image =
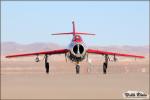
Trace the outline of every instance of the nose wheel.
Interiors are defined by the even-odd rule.
[[[80,72],[80,65],[76,65],[76,74],[79,74]]]

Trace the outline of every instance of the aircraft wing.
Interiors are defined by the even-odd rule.
[[[90,53],[97,54],[106,55],[104,54],[109,55],[120,56],[129,57],[140,58],[144,58],[144,56],[135,55],[129,54],[124,54],[120,53],[110,52],[100,50],[88,49],[87,52]]]
[[[37,52],[31,53],[19,54],[9,55],[5,57],[8,58],[17,57],[28,56],[36,55],[40,55],[49,54],[47,55],[60,54],[66,53],[70,50],[66,49],[60,49],[58,50],[53,50],[47,51]]]

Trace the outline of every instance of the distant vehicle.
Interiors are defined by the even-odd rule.
[[[35,61],[38,62],[40,61],[38,56],[41,55],[45,55],[44,59],[45,61],[45,65],[46,73],[49,73],[49,66],[48,57],[49,55],[60,54],[65,54],[65,58],[71,60],[73,63],[74,61],[76,65],[75,70],[76,68],[76,74],[79,74],[80,70],[80,66],[79,63],[85,59],[87,57],[88,60],[88,54],[96,54],[103,55],[105,58],[105,60],[103,64],[103,73],[106,74],[108,65],[109,57],[109,55],[113,56],[114,59],[112,60],[116,61],[117,60],[116,57],[117,56],[131,57],[138,58],[144,58],[144,56],[134,55],[130,54],[126,54],[111,52],[99,50],[96,50],[87,48],[85,44],[80,35],[94,35],[96,34],[92,34],[84,32],[76,32],[75,27],[75,22],[73,21],[72,20],[73,30],[72,32],[51,34],[54,35],[73,35],[73,37],[69,46],[67,47],[69,48],[54,50],[38,52],[22,54],[9,55],[5,57],[8,58],[16,57],[29,56],[34,56],[35,54],[36,58]]]

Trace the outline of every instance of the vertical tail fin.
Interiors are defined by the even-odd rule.
[[[72,21],[72,25],[73,31],[71,32],[59,33],[51,34],[54,35],[62,35],[66,34],[67,35],[72,34],[74,37],[76,34],[89,35],[94,35],[96,34],[92,34],[84,32],[76,32],[75,23],[76,22]]]
[[[73,29],[73,36],[75,36],[75,23],[76,22],[72,21]]]

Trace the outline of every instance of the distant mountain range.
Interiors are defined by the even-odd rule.
[[[64,48],[56,44],[52,43],[39,43],[25,44],[21,44],[14,42],[2,42],[1,45],[1,54],[3,55],[4,54],[17,53],[21,53],[34,52],[46,50],[47,50],[57,49]]]
[[[39,43],[25,44],[21,44],[13,42],[2,42],[1,45],[1,54],[4,55],[14,53],[24,53],[35,52],[49,50],[64,48],[64,47],[54,43]],[[116,52],[125,53],[131,53],[138,54],[142,55],[140,54],[147,56],[149,55],[149,47],[148,45],[144,46],[133,46],[126,45],[122,46],[91,46],[90,48],[103,50]]]

